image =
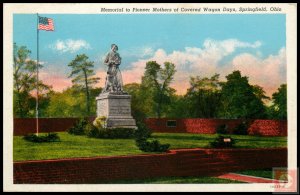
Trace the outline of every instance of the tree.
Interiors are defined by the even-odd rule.
[[[271,106],[272,114],[272,118],[281,119],[287,119],[287,85],[285,84],[281,84],[277,91],[278,92],[273,93],[272,95],[273,105]]]
[[[72,69],[71,73],[69,77],[73,77],[72,81],[73,85],[74,85],[80,88],[84,89],[86,98],[86,114],[90,116],[90,89],[94,83],[95,84],[96,83],[101,79],[97,77],[93,77],[95,74],[92,68],[94,67],[94,62],[90,61],[88,61],[88,57],[84,54],[80,54],[82,55],[77,55],[74,60],[73,60],[68,64]]]
[[[222,85],[221,94],[221,104],[219,112],[219,116],[223,118],[265,118],[265,107],[263,103],[262,98],[263,91],[259,91],[263,88],[258,87],[254,87],[249,84],[247,77],[242,77],[240,71],[233,71],[232,73],[226,76],[227,81],[220,84]]]
[[[215,74],[210,78],[204,77],[206,78],[200,78],[199,76],[190,78],[190,83],[191,87],[189,88],[187,93],[185,97],[187,101],[186,104],[186,108],[189,112],[189,117],[193,117],[193,118],[197,117],[206,118],[213,118],[217,117],[217,112],[219,108],[220,104],[220,89],[219,74]]]
[[[35,74],[37,66],[36,62],[30,59],[30,55],[31,51],[25,46],[18,47],[16,43],[14,43],[13,52],[13,68],[14,66],[13,74],[14,86],[13,90],[14,94],[13,99],[14,97],[14,116],[19,117],[30,117],[34,116],[35,112],[35,106],[36,98],[31,95],[32,91],[36,89],[37,85],[36,74]],[[38,84],[39,90],[39,105],[41,110],[44,110],[47,104],[48,98],[49,93],[51,93],[51,87],[45,84],[39,80]],[[43,67],[39,64],[39,68]]]
[[[151,108],[149,109],[149,108],[151,104],[148,103],[149,98],[144,97],[144,96],[141,89],[141,84],[135,83],[132,83],[124,85],[124,91],[131,95],[131,104],[132,114],[134,118],[138,121],[143,121],[149,113],[149,111]]]
[[[85,92],[83,91],[79,88],[75,86],[73,86],[68,88],[61,92],[54,92],[50,95],[50,99],[49,104],[46,110],[46,115],[49,117],[85,117],[86,106],[85,103],[86,103]],[[101,88],[94,88],[96,89],[91,89],[90,94],[91,100],[90,98],[91,111],[90,111],[92,115],[96,115],[96,103],[95,99],[97,95],[101,92]]]
[[[166,117],[173,118],[189,118],[193,117],[191,115],[190,107],[191,107],[189,103],[190,103],[189,99],[185,96],[181,95],[175,95],[175,94],[171,96],[171,101],[172,103],[168,106],[169,108],[168,112],[166,113]]]
[[[168,105],[170,102],[170,97],[173,92],[174,94],[174,90],[170,87],[170,84],[176,71],[175,69],[175,65],[169,62],[165,62],[163,67],[155,61],[150,61],[146,63],[146,65],[145,72],[143,77],[142,78],[142,88],[148,91],[153,99],[154,105],[154,109],[157,117],[160,118],[162,113],[162,110],[164,105]]]

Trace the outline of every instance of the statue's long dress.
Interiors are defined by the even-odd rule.
[[[121,63],[121,59],[119,55],[116,53],[114,53],[110,52],[107,56],[105,60],[105,63],[112,62],[116,62],[107,66],[109,66],[107,73],[106,81],[105,85],[104,92],[123,92],[123,84],[122,79],[121,72],[119,68],[119,64]]]
[[[109,71],[110,71],[111,78],[110,82],[112,86],[113,90],[113,91],[118,92],[122,92],[123,90],[123,85],[121,72],[118,66],[119,65],[115,65],[111,66],[111,67]]]

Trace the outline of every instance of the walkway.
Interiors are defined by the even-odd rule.
[[[218,178],[225,179],[235,180],[248,183],[280,183],[280,181],[278,180],[271,179],[259,177],[246,175],[239,174],[233,173],[228,173],[226,174],[225,174],[218,176]]]

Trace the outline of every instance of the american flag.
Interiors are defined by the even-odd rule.
[[[39,21],[38,28],[39,30],[54,31],[54,28],[53,19],[45,17],[40,17],[39,15]]]

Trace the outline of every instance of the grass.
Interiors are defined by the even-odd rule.
[[[272,169],[265,169],[261,170],[249,170],[234,172],[240,174],[253,176],[266,178],[273,179],[274,179],[273,174],[273,173]]]
[[[132,154],[140,154],[145,153],[136,148],[134,139],[104,139],[88,138],[85,136],[77,136],[71,135],[65,132],[58,133],[61,140],[60,142],[44,143],[36,143],[25,141],[22,136],[14,136],[13,151],[13,157],[14,161],[34,160],[49,159],[69,158],[76,157],[84,157],[107,156],[127,155]]]
[[[209,142],[212,142],[219,135],[215,134],[199,134],[177,133],[154,133],[152,138],[156,138],[163,143],[168,143],[171,145],[170,149],[181,148],[210,148]],[[228,135],[236,140],[236,145],[235,143],[236,148],[262,148],[283,147],[287,147],[287,137],[264,137],[244,135]]]
[[[147,154],[146,152],[141,152],[135,144],[135,140],[131,139],[103,139],[89,138],[85,136],[77,136],[71,135],[65,132],[58,133],[61,140],[60,142],[44,143],[34,143],[23,140],[23,136],[14,136],[13,147],[13,157],[14,161],[36,160],[81,157],[110,156],[126,155]],[[171,145],[170,149],[183,148],[209,148],[209,142],[213,141],[218,135],[177,133],[153,133],[153,138],[157,139],[162,143],[168,143]],[[233,138],[237,140],[236,147],[239,148],[259,148],[282,147],[287,147],[287,137],[261,137],[255,136],[233,135],[229,135]]]
[[[227,183],[225,184],[232,183],[245,183],[243,182],[233,180],[217,178],[213,177],[162,177],[160,178],[143,179],[127,180],[118,180],[120,181],[106,182],[109,184],[204,184],[223,183]]]

